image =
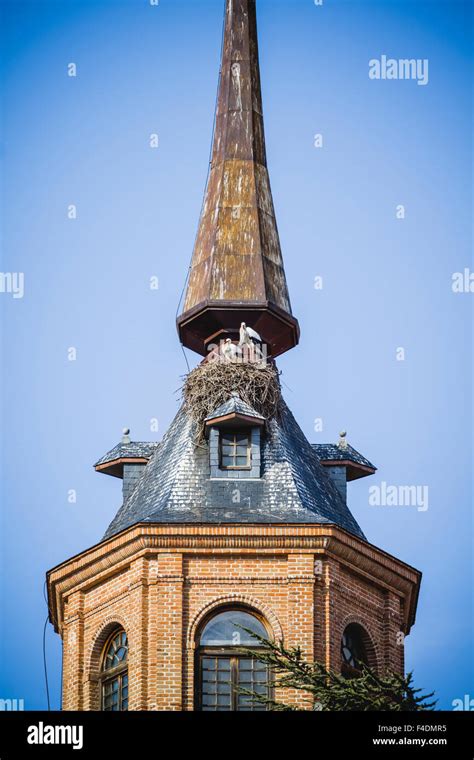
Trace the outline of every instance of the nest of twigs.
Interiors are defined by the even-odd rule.
[[[278,369],[271,363],[262,364],[223,362],[204,362],[194,369],[185,379],[182,394],[188,413],[196,424],[196,438],[201,441],[204,436],[204,422],[207,417],[230,398],[233,393],[237,393],[239,397],[267,420],[278,416],[281,394]]]

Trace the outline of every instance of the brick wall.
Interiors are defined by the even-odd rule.
[[[289,645],[300,645],[308,659],[317,658],[336,670],[341,668],[340,642],[343,630],[350,622],[357,622],[366,632],[372,661],[380,671],[388,667],[403,672],[403,633],[407,628],[405,616],[408,597],[403,589],[390,588],[381,578],[367,576],[364,563],[374,560],[366,549],[358,567],[329,551],[321,537],[307,538],[317,530],[298,527],[299,534],[290,542],[278,528],[262,527],[246,537],[233,538],[236,527],[213,526],[211,537],[190,538],[199,529],[189,526],[188,535],[169,538],[167,548],[145,546],[145,540],[138,541],[135,548],[123,535],[99,546],[95,562],[88,557],[82,568],[76,557],[73,573],[65,566],[49,574],[50,598],[63,583],[56,614],[64,648],[63,709],[100,710],[100,663],[104,645],[114,626],[121,625],[126,630],[129,642],[129,710],[192,710],[195,706],[194,692],[196,643],[200,628],[206,619],[222,606],[235,604],[253,609],[263,617],[271,634]],[[276,695],[302,708],[308,707],[304,694],[296,692]],[[254,536],[260,531],[260,547]],[[352,544],[363,543],[351,537]]]

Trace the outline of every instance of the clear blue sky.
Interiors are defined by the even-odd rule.
[[[438,691],[441,708],[474,691],[472,659],[472,294],[453,294],[451,274],[473,266],[471,226],[471,68],[469,3],[458,0],[326,0],[321,8],[309,0],[258,0],[258,19],[269,166],[292,304],[302,330],[301,345],[280,359],[286,399],[308,438],[315,442],[336,441],[340,428],[347,428],[349,441],[379,467],[377,474],[349,486],[350,506],[370,541],[424,571],[417,622],[406,644],[406,660],[421,686]],[[98,542],[120,503],[120,482],[94,472],[92,463],[119,441],[122,426],[130,425],[134,440],[154,440],[149,421],[158,417],[161,437],[176,411],[185,363],[173,323],[193,245],[206,175],[219,61],[223,0],[163,0],[154,8],[145,0],[4,0],[1,67],[3,127],[2,272],[25,272],[24,299],[1,293],[3,352],[2,419],[1,648],[0,698],[24,698],[26,709],[45,708],[41,636],[46,615],[43,586],[46,569]],[[429,58],[429,83],[369,80],[368,61],[384,54],[396,58]],[[382,483],[429,486],[429,508],[369,506],[368,488]],[[59,707],[60,639],[48,627],[47,650],[53,707]],[[149,134],[159,133],[160,149],[149,149]],[[394,217],[397,204],[407,207],[404,221]],[[314,134],[323,133],[324,149],[313,147]],[[67,219],[68,204],[77,205],[77,220]],[[150,291],[149,278],[159,276],[160,290]],[[70,62],[77,64],[77,78],[66,76]],[[314,432],[314,419],[323,418],[324,432]],[[313,289],[316,275],[323,276],[323,291]],[[77,361],[68,362],[68,347],[77,349]],[[405,362],[396,361],[397,347],[405,348]],[[76,489],[77,503],[68,503],[68,490]]]

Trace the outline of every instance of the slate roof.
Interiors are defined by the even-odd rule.
[[[96,467],[121,458],[150,458],[154,453],[158,445],[156,442],[130,442],[128,443],[120,443],[113,448],[96,462],[94,466]]]
[[[259,420],[264,420],[265,418],[259,414],[248,404],[240,398],[238,394],[233,394],[230,399],[213,411],[205,420],[207,422],[217,418],[223,417],[230,414],[240,414],[248,417],[252,417]]]
[[[348,444],[346,448],[342,448],[335,444],[311,444],[317,456],[320,461],[350,461],[376,470],[376,468],[372,463],[356,450]]]
[[[104,540],[136,523],[313,523],[336,524],[359,537],[365,537],[326,470],[321,464],[314,448],[307,440],[287,406],[283,401],[280,418],[269,420],[262,441],[262,477],[257,480],[237,480],[241,503],[235,504],[236,479],[211,480],[209,473],[209,452],[207,443],[194,444],[194,424],[182,407],[142,473],[134,490],[119,510],[105,534]]]

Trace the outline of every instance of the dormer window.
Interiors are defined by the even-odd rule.
[[[211,479],[261,479],[261,432],[265,422],[265,418],[240,398],[237,393],[232,393],[229,399],[205,419],[206,435],[209,441],[209,455],[210,475]]]
[[[243,431],[221,430],[220,437],[220,466],[222,470],[242,470],[251,469],[251,438],[250,431]]]

